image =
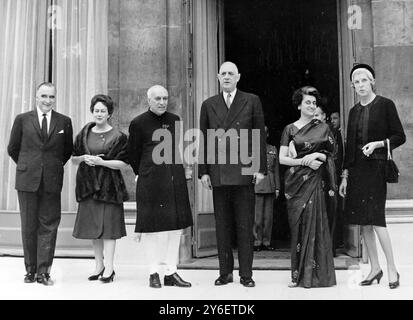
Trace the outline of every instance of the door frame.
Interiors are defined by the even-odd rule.
[[[341,128],[346,128],[348,120],[348,115],[350,108],[356,103],[356,98],[348,80],[351,67],[356,63],[363,62],[373,65],[373,57],[372,53],[373,41],[372,11],[371,4],[361,0],[336,0],[337,17],[339,75],[340,112],[341,116]],[[201,18],[194,8],[194,3],[201,0],[187,0],[188,32],[188,81],[187,85],[188,99],[188,110],[189,114],[188,119],[191,119],[193,127],[198,127],[199,121],[198,112],[196,104],[197,100],[196,89],[197,84],[194,75],[197,71],[194,62],[195,57],[194,48],[194,24]],[[199,212],[199,183],[197,180],[197,168],[193,167],[194,178],[190,186],[190,197],[193,201],[192,206],[194,214],[194,223],[192,239],[193,251],[194,258],[216,254],[216,250],[212,248],[203,251],[200,244],[199,235],[198,215],[204,215],[213,216],[213,212]],[[362,256],[362,247],[360,230],[360,226],[348,226],[346,234],[346,243],[347,253],[353,257],[358,257]],[[221,0],[216,0],[221,11],[218,20],[220,35],[218,43],[219,51],[218,58],[218,64],[222,63],[225,59],[224,18],[223,12],[225,3]],[[355,5],[359,6],[362,10],[363,14],[363,34],[360,30],[349,28],[348,23],[350,18],[349,7]],[[346,140],[346,130],[342,130],[343,139]]]
[[[337,6],[337,14],[339,49],[340,112],[341,125],[344,142],[346,141],[346,130],[348,122],[348,116],[350,109],[356,102],[356,95],[350,84],[350,73],[351,67],[358,63],[366,63],[374,67],[373,49],[374,45],[372,13],[372,6],[371,1],[355,0],[336,0]],[[353,257],[362,257],[363,261],[367,262],[366,250],[363,250],[363,246],[360,226],[354,225],[348,225],[346,232],[346,244],[347,254]],[[353,17],[360,20],[360,24],[354,23]]]
[[[187,8],[186,14],[188,23],[187,22],[188,53],[187,62],[188,80],[187,87],[189,118],[191,123],[191,128],[199,128],[199,119],[200,109],[202,101],[211,96],[219,93],[219,87],[216,75],[220,64],[224,61],[224,21],[223,17],[224,7],[224,0],[213,0],[209,1],[199,0],[185,0]],[[211,191],[204,190],[198,178],[198,169],[196,165],[192,167],[193,175],[193,181],[188,185],[193,213],[194,223],[192,235],[192,254],[194,258],[212,256],[217,254],[215,227],[215,221]]]

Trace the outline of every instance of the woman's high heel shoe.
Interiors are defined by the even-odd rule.
[[[394,289],[398,287],[399,287],[400,283],[399,281],[400,277],[399,273],[397,271],[397,280],[394,282],[389,282],[389,287],[390,289]]]
[[[115,275],[115,271],[113,271],[111,275],[108,277],[103,277],[103,276],[99,279],[102,283],[106,283],[113,282],[114,277]]]
[[[377,280],[378,285],[379,284],[381,279],[383,275],[383,271],[381,269],[380,272],[377,273],[374,277],[369,280],[366,280],[368,279],[362,281],[359,285],[362,286],[367,286],[372,285],[373,281],[376,280]]]
[[[101,275],[102,277],[105,269],[104,267],[101,272],[95,275],[93,275],[89,277],[88,278],[89,281],[94,281],[98,280]]]

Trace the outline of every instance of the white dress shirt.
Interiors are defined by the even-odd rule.
[[[47,127],[47,132],[48,134],[50,130],[51,114],[52,114],[51,109],[50,111],[46,113]],[[43,112],[37,107],[36,106],[38,117],[40,128],[42,127],[43,116],[44,112]]]
[[[228,93],[224,91],[223,93],[223,97],[225,102],[227,101],[227,98],[228,94],[231,94],[230,100],[231,106],[233,101],[233,100],[237,91],[236,87],[235,90],[229,93]]]

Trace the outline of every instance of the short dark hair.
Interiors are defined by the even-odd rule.
[[[95,105],[100,102],[106,106],[109,114],[110,115],[113,113],[114,109],[114,104],[112,99],[110,96],[102,94],[98,94],[93,97],[91,101],[90,110],[93,113]]]
[[[317,109],[318,107],[327,117],[327,114],[325,110],[325,108],[322,104],[318,104],[320,105],[317,105]]]
[[[315,97],[316,99],[317,106],[319,106],[320,99],[320,95],[317,89],[311,86],[305,86],[298,89],[293,93],[292,100],[293,107],[296,108],[302,103],[305,94],[306,95],[310,95]]]
[[[36,88],[36,92],[42,87],[44,86],[49,87],[56,88],[54,84],[50,82],[43,82],[39,84]]]

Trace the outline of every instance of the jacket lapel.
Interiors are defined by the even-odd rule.
[[[32,123],[35,129],[38,134],[40,139],[41,139],[41,130],[36,110],[33,110],[30,115],[31,115],[31,117]]]
[[[50,138],[54,132],[55,131],[58,119],[57,118],[57,113],[53,110],[52,109],[50,127],[48,134],[48,138],[47,140],[51,139]]]
[[[213,105],[213,109],[219,120],[220,120],[221,126],[223,126],[223,125],[228,113],[228,109],[223,97],[223,95],[221,92],[217,97],[216,101]]]
[[[237,117],[238,115],[242,110],[246,103],[246,99],[242,91],[239,90],[238,89],[231,105],[225,121],[224,120],[225,129],[229,129],[228,128]]]

